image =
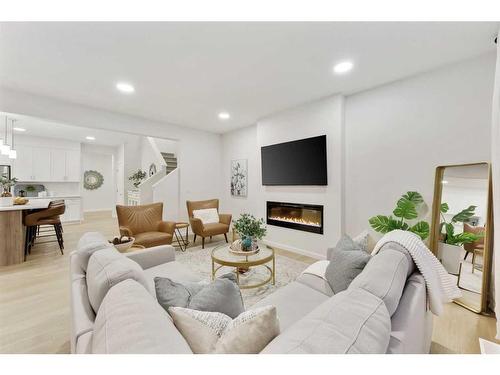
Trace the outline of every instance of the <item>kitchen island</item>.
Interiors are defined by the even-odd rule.
[[[26,211],[43,209],[47,208],[52,199],[34,199],[23,205],[0,206],[0,266],[5,266],[22,263],[24,260],[24,252],[25,230],[23,223],[23,215]]]

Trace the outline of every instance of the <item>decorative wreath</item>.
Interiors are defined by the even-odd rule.
[[[93,190],[97,189],[101,187],[104,181],[102,174],[94,170],[89,170],[84,172],[84,188],[88,190]]]
[[[149,177],[153,176],[157,172],[157,168],[155,164],[153,163],[152,163],[149,168]]]

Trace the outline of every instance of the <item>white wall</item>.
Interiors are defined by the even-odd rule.
[[[220,204],[222,211],[233,214],[233,219],[237,219],[242,213],[249,213],[263,217],[261,209],[262,203],[262,189],[260,167],[260,149],[257,143],[257,124],[252,126],[236,130],[223,135],[223,153],[222,157],[223,179],[223,184]],[[236,160],[239,159],[248,159],[248,182],[247,197],[232,197],[230,190],[230,176],[231,160]]]
[[[117,131],[139,135],[147,135],[160,138],[168,138],[178,141],[179,174],[181,190],[180,194],[181,204],[184,205],[186,200],[194,200],[214,198],[219,196],[222,190],[221,155],[221,135],[175,125],[112,112],[10,89],[0,86],[0,111],[28,115],[71,125]],[[139,149],[137,145],[131,145],[125,144],[125,190],[131,189],[132,185],[128,180],[128,176],[135,170],[140,167],[140,158],[136,156]],[[187,215],[186,210],[182,209],[180,219],[186,219]],[[136,167],[132,169],[133,162],[139,162]]]
[[[345,107],[346,139],[346,231],[355,234],[369,227],[368,220],[373,215],[391,213],[396,201],[401,194],[409,190],[420,191],[430,208],[432,204],[435,167],[444,165],[486,161],[490,160],[490,137],[491,111],[494,71],[494,55],[487,55],[374,89],[347,97]]]
[[[141,166],[142,170],[146,172],[146,173],[149,178],[149,171],[150,165],[154,163],[157,171],[160,171],[162,167],[165,163],[156,145],[155,140],[151,137],[142,137],[141,144]]]
[[[169,221],[176,221],[178,217],[181,217],[184,209],[184,202],[179,201],[180,192],[179,189],[179,170],[175,169],[152,186],[153,202],[164,202],[163,209],[163,219]]]
[[[94,190],[89,190],[82,188],[82,203],[84,212],[95,211],[113,211],[115,204],[115,192],[116,188],[112,164],[113,155],[115,151],[114,147],[96,146],[84,144],[82,147],[82,173],[88,170],[94,170],[102,174],[104,179],[103,185],[99,188]]]
[[[178,151],[178,145],[176,141],[175,140],[165,139],[155,138],[154,140],[156,144],[159,151],[162,152],[167,153],[171,153],[175,155],[177,155]]]
[[[324,234],[322,235],[273,226],[268,226],[267,242],[283,248],[322,257],[326,254],[326,249],[337,241],[342,231],[342,153],[343,119],[342,115],[343,97],[336,96],[276,114],[260,121],[254,126],[223,135],[224,195],[223,208],[237,216],[240,212],[249,212],[265,219],[266,201],[277,201],[324,205]],[[261,186],[261,170],[260,147],[315,136],[327,134],[328,174],[328,186]],[[248,175],[249,181],[248,198],[235,198],[230,196],[230,160],[248,158]]]

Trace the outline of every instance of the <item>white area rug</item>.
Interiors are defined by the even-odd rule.
[[[250,307],[257,302],[278,289],[295,280],[306,267],[307,269],[308,264],[283,256],[276,254],[276,285],[269,283],[258,288],[250,289],[243,289],[242,293],[246,308]],[[176,251],[176,260],[182,263],[194,272],[200,275],[207,280],[211,280],[211,252],[213,248],[219,244],[225,243],[223,241],[214,241],[205,244],[205,249],[201,249],[201,245],[188,248],[186,252]],[[262,267],[257,267],[252,270],[249,275],[239,276],[242,283],[250,282],[253,284],[268,277],[267,271]],[[226,272],[230,272],[234,269],[226,267],[217,272],[218,277]]]

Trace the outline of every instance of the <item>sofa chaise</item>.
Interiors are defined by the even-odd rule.
[[[272,305],[277,309],[281,332],[261,353],[266,354],[300,353],[313,354],[376,353],[428,353],[430,349],[432,326],[432,316],[427,307],[426,287],[422,276],[415,270],[413,261],[392,245],[375,255],[361,273],[356,277],[347,290],[335,295],[320,273],[326,268],[327,261],[320,261],[314,264],[294,281],[265,298],[252,307]],[[168,277],[176,281],[199,281],[200,277],[192,273],[181,264],[175,261],[175,250],[170,244],[119,255],[135,261],[147,286],[131,278],[118,283],[109,289],[96,312],[92,306],[87,286],[87,265],[93,252],[110,246],[101,234],[94,232],[85,234],[70,257],[71,291],[71,353],[147,353],[170,354],[192,353],[191,349],[175,326],[167,312],[158,304],[154,294],[154,276]]]

